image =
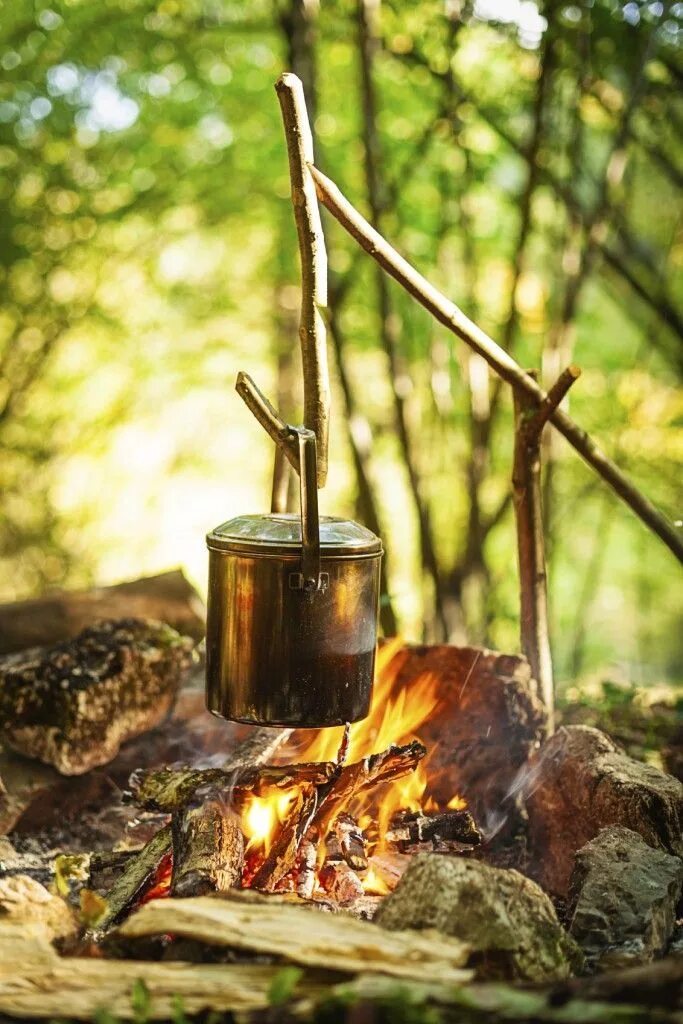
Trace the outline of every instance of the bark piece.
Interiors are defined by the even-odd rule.
[[[547,720],[526,661],[520,657],[498,654],[484,649],[441,645],[408,645],[398,650],[387,669],[396,674],[395,693],[405,689],[409,695],[411,685],[418,677],[430,674],[438,678],[441,701],[437,710],[420,728],[420,738],[429,750],[429,792],[439,806],[446,806],[456,793],[466,798],[469,809],[485,837],[498,829],[503,834],[517,823],[518,811],[509,793],[517,774],[544,735]]]
[[[456,849],[465,846],[475,846],[481,844],[481,835],[469,811],[465,810],[448,810],[432,813],[399,811],[392,817],[389,829],[384,837],[388,842],[395,843],[401,852],[408,852],[408,848],[418,847],[423,844],[427,853],[427,847],[432,846],[441,848],[448,843],[455,844]]]
[[[106,587],[98,587],[90,590],[57,592],[35,599],[0,605],[0,655],[34,647],[47,646],[75,637],[84,629],[103,619],[130,618],[147,618],[164,622],[198,642],[205,634],[205,611],[202,599],[180,570]]]
[[[208,796],[174,815],[172,828],[173,842],[173,871],[171,885],[171,894],[178,897],[206,895],[212,892],[223,892],[240,883],[244,856],[244,839],[239,821],[221,799],[214,796]]]
[[[63,775],[78,775],[113,759],[124,741],[156,726],[172,708],[184,671],[191,664],[193,643],[170,627],[151,620],[123,619],[103,621],[82,631],[77,638],[33,654],[8,656],[0,672],[0,727],[4,741],[16,751],[55,766]]]
[[[329,762],[295,764],[282,766],[270,765],[235,768],[228,766],[221,768],[195,769],[188,767],[134,771],[129,781],[131,799],[144,809],[168,812],[179,810],[192,800],[196,791],[204,787],[231,793],[238,799],[240,794],[274,786],[284,789],[308,783],[321,784],[328,780],[335,769],[335,765]]]
[[[493,868],[473,860],[429,854],[419,854],[413,859],[394,892],[385,898],[375,919],[382,927],[392,929],[437,929],[464,942],[473,949],[479,977],[512,979],[537,982],[565,978],[581,963],[581,952],[559,923],[552,902],[535,883],[515,871]]]
[[[26,875],[14,875],[0,879],[0,929],[8,924],[24,927],[34,924],[39,926],[42,932],[50,941],[74,935],[78,928],[78,923],[72,910],[62,898],[51,893],[41,883]]]
[[[577,852],[570,887],[569,931],[583,949],[589,966],[600,971],[650,962],[664,953],[674,928],[677,904],[683,887],[683,860],[652,848],[636,833],[626,828],[613,826],[601,830],[593,840]]]
[[[422,978],[426,970],[439,976],[447,983],[458,984],[469,978],[471,973],[460,969],[470,953],[467,945],[457,939],[435,934],[422,936],[415,932],[391,932],[343,915],[319,913],[270,899],[258,901],[234,899],[231,894],[222,898],[206,897],[184,900],[151,901],[129,918],[121,928],[121,934],[128,938],[168,933],[198,939],[209,944],[273,955],[306,967],[320,967],[352,974],[360,971],[377,972],[399,978]]]
[[[518,782],[527,798],[531,859],[537,879],[545,889],[562,897],[567,895],[576,851],[595,837],[601,828],[611,825],[621,825],[640,834],[649,845],[680,856],[683,852],[683,784],[652,766],[636,761],[624,754],[613,741],[598,730],[587,726],[561,727],[543,746]]]

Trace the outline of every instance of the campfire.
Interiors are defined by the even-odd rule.
[[[377,660],[377,677],[371,714],[365,720],[343,728],[296,732],[279,759],[287,763],[258,765],[248,757],[254,741],[247,741],[245,761],[237,766],[198,768],[178,767],[134,772],[128,799],[146,811],[171,813],[170,852],[165,850],[141,899],[145,901],[172,893],[185,896],[198,895],[236,885],[271,892],[292,892],[306,899],[324,898],[342,904],[391,892],[404,868],[406,855],[428,850],[468,852],[480,843],[480,834],[462,796],[455,792],[443,807],[430,792],[430,770],[437,744],[430,750],[419,740],[421,727],[440,713],[439,679],[432,671],[419,674],[408,687],[397,687],[399,641],[383,646]]]

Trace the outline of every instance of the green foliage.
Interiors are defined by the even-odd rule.
[[[286,966],[281,969],[273,978],[268,991],[268,1000],[271,1005],[275,1007],[284,1005],[292,999],[298,984],[304,973],[303,969],[295,966]]]
[[[206,529],[246,509],[267,509],[272,449],[230,393],[237,369],[248,369],[273,397],[275,354],[294,348],[298,274],[284,145],[273,83],[287,61],[286,1],[188,0],[16,1],[0,12],[0,562],[3,600],[29,596],[51,586],[113,581],[182,563],[203,587]],[[544,4],[548,35],[462,3],[462,23],[450,24],[440,0],[383,3],[374,66],[383,188],[388,197],[383,229],[416,265],[498,340],[507,330],[538,81],[547,47],[553,52],[528,237],[516,292],[511,340],[517,360],[554,376],[564,360],[585,370],[571,395],[572,416],[598,438],[655,504],[673,518],[680,515],[683,407],[679,389],[682,280],[676,225],[683,103],[677,89],[678,18],[646,3]],[[682,594],[674,560],[564,446],[553,445],[548,507],[553,644],[558,676],[568,682],[601,671],[645,685],[683,679]],[[515,650],[519,644],[514,532],[509,508],[471,559],[472,367],[459,344],[392,284],[407,410],[422,493],[432,515],[438,559],[453,602],[463,610],[452,636]],[[423,572],[418,524],[395,427],[391,390],[380,345],[374,269],[338,227],[327,225],[331,288],[348,274],[351,281],[338,311],[354,396],[373,433],[372,474],[388,556],[391,600],[404,636],[433,635],[433,594]],[[318,163],[366,210],[356,3],[322,4],[316,28]],[[580,229],[600,205],[609,156],[642,66],[643,83],[624,144],[625,174],[607,180],[608,214],[598,233],[637,285],[595,251],[573,317],[559,344],[568,280],[585,238]],[[335,383],[330,482],[322,497],[323,512],[354,515],[356,494],[343,402]],[[486,456],[479,501],[484,517],[496,511],[509,486],[512,441],[510,398],[504,393]],[[281,397],[297,416],[297,389]]]
[[[143,979],[139,977],[133,984],[131,991],[131,1007],[135,1024],[146,1024],[150,1018],[151,998],[149,991]]]

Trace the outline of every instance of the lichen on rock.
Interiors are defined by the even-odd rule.
[[[20,753],[53,765],[64,775],[76,775],[113,760],[123,742],[159,724],[173,706],[185,670],[192,663],[194,643],[165,624],[151,619],[105,620],[83,630],[75,639],[9,657],[0,663],[0,731],[3,742]]]
[[[381,926],[395,930],[408,928],[423,929],[433,928],[466,942],[474,950],[473,963],[480,978],[518,980],[531,982],[564,979],[581,966],[582,957],[579,949],[560,924],[550,899],[536,884],[516,871],[491,867],[478,861],[435,854],[420,854],[413,859],[394,892],[385,898],[375,919]]]

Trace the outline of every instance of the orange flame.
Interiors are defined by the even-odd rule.
[[[420,727],[438,712],[441,701],[438,676],[428,671],[399,685],[399,672],[405,660],[399,656],[404,644],[397,639],[383,645],[378,651],[372,707],[367,718],[351,725],[347,761],[352,763],[392,745],[406,744],[419,737]],[[375,788],[355,800],[350,807],[366,835],[372,836],[371,846],[381,843],[394,813],[400,809],[416,811],[439,809],[433,798],[424,796],[428,783],[428,763],[436,748],[432,748],[414,772]],[[243,829],[248,840],[247,851],[260,856],[267,856],[280,824],[284,821],[297,792],[274,789],[249,798],[242,811]],[[306,742],[296,749],[296,761],[332,761],[336,759],[344,729],[337,727],[306,734]],[[389,892],[386,884],[371,868],[363,881],[365,892]],[[467,806],[460,796],[454,796],[447,806],[453,810]]]

